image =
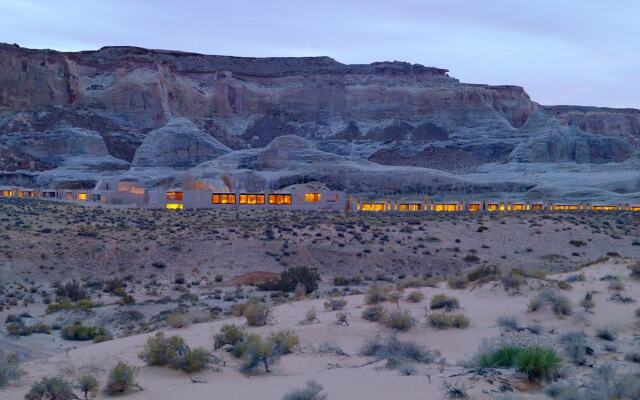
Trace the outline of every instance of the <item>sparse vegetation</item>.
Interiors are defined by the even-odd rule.
[[[263,290],[275,290],[287,292],[293,292],[298,284],[303,284],[307,294],[314,292],[318,287],[318,283],[320,280],[320,275],[317,270],[307,267],[293,267],[284,271],[281,275],[279,280],[266,282],[258,285],[259,288]]]
[[[415,325],[415,321],[411,315],[408,311],[394,310],[385,318],[385,324],[389,327],[400,331],[404,331],[408,330]]]
[[[401,365],[412,362],[429,364],[435,360],[435,354],[423,346],[416,344],[415,342],[403,341],[398,340],[396,336],[393,335],[385,339],[379,336],[365,342],[362,347],[361,354],[367,356],[371,356],[381,360],[386,359],[388,368],[397,368]]]
[[[433,310],[445,309],[447,311],[451,311],[459,308],[459,303],[458,299],[454,297],[450,297],[444,294],[439,294],[434,296],[431,300],[430,304],[430,308]]]
[[[579,365],[585,365],[587,360],[587,350],[586,337],[584,332],[578,331],[568,332],[561,336],[561,341],[565,352],[573,362],[574,364]]]
[[[282,400],[323,400],[328,399],[326,395],[323,391],[323,386],[312,380],[306,382],[305,388],[294,390],[290,392],[283,396]]]
[[[4,389],[11,380],[15,380],[20,378],[24,373],[24,372],[20,366],[20,362],[18,356],[15,354],[5,354],[4,352],[0,352],[0,389]]]
[[[138,356],[149,366],[168,366],[172,368],[179,369],[189,373],[198,372],[208,367],[210,355],[205,349],[201,348],[190,349],[187,345],[182,337],[178,336],[165,337],[163,332],[158,332],[156,335],[148,339],[143,350]]]
[[[479,356],[479,364],[485,368],[509,368],[513,367],[518,371],[526,374],[528,380],[534,382],[552,378],[560,363],[560,359],[552,348],[534,346],[532,347],[510,346],[504,346]]]
[[[377,304],[372,306],[367,307],[362,313],[362,318],[369,321],[376,322],[381,321],[386,318],[387,312],[381,305]]]
[[[508,316],[504,315],[506,316],[500,316],[497,320],[497,322],[498,326],[506,330],[513,331],[513,330],[517,330],[520,326],[518,319],[514,316]]]
[[[96,395],[98,387],[98,380],[94,376],[90,375],[82,375],[78,380],[78,389],[82,391],[84,395],[84,399],[87,400],[89,399],[89,394],[91,394],[92,399]]]
[[[347,303],[347,301],[343,299],[330,299],[324,303],[324,306],[326,310],[330,311],[334,311],[343,310]]]
[[[417,291],[412,291],[408,294],[406,299],[408,302],[415,303],[419,303],[424,299],[424,295],[422,292],[415,290]]]
[[[73,392],[71,382],[68,381],[61,377],[44,377],[39,381],[34,383],[31,387],[29,391],[25,396],[25,400],[40,400],[44,399],[61,400],[71,400],[77,398]]]
[[[104,327],[90,326],[84,326],[79,322],[75,323],[62,328],[61,333],[61,337],[66,340],[85,341],[91,340],[104,341],[105,338],[111,337]]]
[[[528,307],[529,311],[534,312],[536,311],[545,304],[550,304],[555,314],[559,316],[566,316],[571,314],[572,310],[571,301],[565,296],[560,294],[556,291],[549,289],[544,289],[528,303]]]
[[[428,315],[428,321],[434,328],[441,329],[455,328],[460,329],[467,328],[470,324],[470,319],[463,314],[451,314],[444,312],[435,312]]]
[[[132,388],[136,388],[142,391],[142,387],[137,383],[136,378],[138,372],[137,369],[120,360],[116,365],[108,374],[107,382],[105,388],[105,392],[109,395],[113,395],[125,393]]]

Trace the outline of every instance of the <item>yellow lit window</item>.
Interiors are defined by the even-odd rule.
[[[631,206],[630,208],[630,212],[631,211],[637,212],[640,211],[640,206]]]
[[[615,211],[617,210],[617,206],[609,205],[595,205],[591,208],[595,211]]]
[[[400,203],[398,206],[398,210],[401,211],[420,211],[422,207],[420,203]]]
[[[362,203],[361,208],[362,211],[384,211],[385,209],[385,203]]]
[[[87,193],[78,193],[77,198],[79,199],[77,200],[86,201],[87,199]]]
[[[554,210],[559,211],[572,211],[579,210],[579,205],[575,204],[571,204],[565,205],[557,204],[554,206]]]
[[[481,205],[477,203],[472,203],[468,205],[468,211],[475,212],[480,211],[481,209]]]
[[[320,202],[321,196],[321,194],[319,193],[306,193],[305,196],[305,202],[309,202],[313,203],[316,202]]]
[[[12,197],[12,191],[8,190],[4,190],[3,192],[2,190],[2,196],[5,197]]]
[[[458,211],[459,208],[457,203],[437,203],[435,204],[434,205],[434,211],[441,212],[447,212]]]
[[[288,205],[292,204],[292,196],[289,194],[270,194],[269,197],[269,204],[280,205]]]
[[[171,209],[174,210],[178,209],[182,209],[184,208],[183,204],[177,203],[167,203],[166,206],[167,209]]]
[[[265,195],[263,194],[240,194],[239,197],[239,203],[248,205],[265,204]]]
[[[214,193],[212,196],[212,204],[235,204],[236,202],[236,198],[235,194],[219,193]]]
[[[499,209],[499,204],[497,203],[488,203],[487,206],[487,211],[492,211],[490,212],[498,211]]]
[[[527,210],[527,205],[523,203],[516,203],[512,205],[512,210],[515,211],[523,211]]]
[[[535,204],[531,205],[532,210],[537,211],[542,211],[544,208],[545,207],[541,204]]]
[[[167,192],[166,195],[166,199],[169,201],[183,201],[183,192],[175,192],[171,191],[173,192]]]

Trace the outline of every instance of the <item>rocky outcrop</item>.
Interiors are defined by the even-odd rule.
[[[232,150],[202,131],[192,122],[185,118],[173,118],[164,127],[151,131],[146,137],[136,152],[132,163],[132,167],[166,167],[182,169],[192,167],[206,161],[212,160]]]

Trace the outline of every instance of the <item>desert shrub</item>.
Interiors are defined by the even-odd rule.
[[[243,362],[241,365],[241,370],[246,373],[251,373],[256,371],[260,366],[264,366],[265,372],[271,372],[270,367],[276,362],[279,355],[275,351],[275,345],[272,341],[264,340],[258,335],[254,334],[249,334],[241,344],[242,350],[239,352],[242,354]]]
[[[262,290],[274,290],[288,292],[293,292],[299,283],[305,286],[306,293],[311,293],[318,288],[318,283],[320,280],[320,274],[316,271],[318,270],[307,267],[291,267],[282,273],[279,280],[263,282],[257,286]]]
[[[249,326],[262,326],[266,325],[269,321],[271,316],[271,308],[267,305],[258,301],[249,301],[245,306],[243,312],[243,316],[245,317],[246,321]]]
[[[339,311],[336,315],[336,324],[342,326],[344,325],[349,326],[348,319],[350,315],[350,313],[342,311]]]
[[[545,304],[549,304],[552,308],[555,314],[559,316],[563,316],[570,315],[572,311],[571,301],[566,296],[562,295],[556,291],[549,289],[541,290],[536,297],[532,298],[528,305],[528,309],[533,312],[537,310]]]
[[[497,321],[498,326],[504,329],[511,331],[516,330],[518,329],[520,325],[518,319],[514,316],[509,316],[503,315],[498,318]]]
[[[282,330],[275,332],[271,333],[268,339],[274,346],[274,353],[281,355],[292,353],[294,348],[300,345],[299,337],[291,330]]]
[[[541,323],[537,321],[534,321],[525,328],[531,333],[537,335],[542,333],[544,329],[544,328]]]
[[[509,273],[501,277],[501,282],[505,290],[509,290],[514,289],[512,290],[518,291],[522,285],[526,284],[526,279],[523,273],[518,270],[514,270],[512,269]]]
[[[371,305],[380,303],[389,300],[389,295],[394,289],[389,285],[374,285],[369,287],[365,295],[364,300],[366,304]]]
[[[495,267],[484,266],[480,266],[475,268],[467,274],[466,278],[469,282],[492,279],[496,278],[500,276],[500,271]]]
[[[435,354],[423,346],[419,345],[414,342],[405,341],[401,341],[394,335],[384,339],[378,335],[372,339],[366,341],[363,345],[360,351],[362,355],[375,357],[380,360],[386,359],[388,367],[396,368],[403,364],[410,362],[426,363],[432,363],[435,359]]]
[[[640,352],[638,351],[633,351],[626,354],[625,355],[625,360],[631,362],[636,363],[640,363]]]
[[[75,323],[62,328],[61,333],[61,337],[66,340],[83,341],[93,340],[97,337],[108,337],[109,335],[104,327],[92,326],[84,326],[79,322]]]
[[[220,332],[214,336],[214,348],[218,349],[226,345],[230,345],[234,346],[243,339],[245,334],[242,328],[233,324],[226,324],[221,327]]]
[[[19,379],[24,373],[20,366],[20,362],[18,356],[14,354],[5,354],[0,351],[0,389],[4,388],[11,380]]]
[[[327,399],[327,395],[323,391],[323,386],[312,380],[306,382],[306,387],[301,389],[297,389],[290,392],[283,396],[282,400],[323,400]]]
[[[87,298],[86,292],[81,283],[75,280],[72,280],[58,287],[55,292],[58,299],[58,301],[65,300],[76,302]]]
[[[448,277],[448,286],[452,289],[463,289],[466,285],[468,283],[466,277],[462,275],[452,275]]]
[[[640,262],[636,262],[628,266],[628,270],[629,269],[631,273],[630,272],[631,277],[635,278],[636,279],[640,279]]]
[[[415,325],[415,321],[411,315],[408,311],[394,310],[385,318],[385,325],[389,327],[400,331],[404,331],[408,330]]]
[[[68,400],[75,399],[76,397],[72,389],[72,384],[68,381],[61,377],[44,377],[39,382],[35,382],[31,387],[29,392],[25,396],[25,400],[40,400],[44,399],[61,400]]]
[[[166,316],[166,322],[167,326],[175,329],[182,328],[188,326],[189,322],[188,318],[184,313],[179,311],[175,311]]]
[[[450,314],[443,312],[436,312],[428,315],[428,321],[434,328],[441,329],[456,328],[461,329],[465,328],[469,326],[470,322],[469,318],[462,314]]]
[[[612,342],[616,340],[616,338],[617,334],[616,334],[615,330],[609,327],[601,327],[596,330],[596,337],[597,337],[603,340]]]
[[[549,385],[545,389],[545,393],[550,397],[560,400],[591,400],[614,399],[635,399],[640,398],[640,382],[637,373],[627,374],[620,374],[609,364],[604,364],[594,369],[596,372],[587,376],[584,383],[579,386],[566,382],[560,382]]]
[[[398,368],[400,375],[407,376],[411,376],[416,375],[417,371],[416,367],[412,364],[408,363],[402,363]]]
[[[125,393],[133,387],[143,390],[136,381],[137,369],[121,361],[109,372],[105,388],[105,392],[110,395]]]
[[[417,291],[411,291],[408,295],[406,299],[408,302],[415,303],[419,303],[424,299],[424,295],[422,292],[415,290]]]
[[[595,306],[595,302],[593,299],[593,293],[589,292],[587,293],[586,293],[584,298],[580,301],[580,305],[584,310],[588,312],[592,310]]]
[[[94,397],[97,391],[98,387],[98,381],[94,376],[90,375],[82,375],[78,380],[78,388],[83,392],[85,400],[88,400],[88,394],[92,392],[92,397]]]
[[[27,336],[31,335],[32,331],[30,327],[28,327],[22,319],[18,319],[8,323],[4,326],[9,336],[19,337],[23,336]]]
[[[51,328],[49,325],[40,322],[32,325],[29,327],[32,333],[50,334],[51,332]]]
[[[330,299],[324,303],[324,306],[326,310],[331,311],[343,310],[347,303],[347,301],[343,299]]]
[[[480,365],[486,368],[509,368],[513,367],[518,371],[526,374],[528,379],[533,382],[552,377],[553,372],[557,369],[560,359],[553,349],[539,346],[528,347],[514,346],[510,345],[508,346],[503,346],[497,349],[481,355],[479,358]]]
[[[430,305],[431,310],[440,309],[444,309],[448,311],[451,311],[459,308],[459,302],[457,298],[453,297],[446,296],[445,294],[439,294],[434,296],[431,300]]]
[[[377,304],[372,306],[367,307],[362,313],[362,318],[366,320],[376,322],[381,321],[387,316],[387,311],[381,305]]]
[[[508,346],[503,346],[491,352],[484,353],[479,356],[479,365],[484,368],[510,368],[515,364],[515,359],[522,349],[520,346],[506,345]]]
[[[205,349],[201,348],[190,349],[182,337],[178,336],[165,337],[163,332],[159,332],[147,340],[145,346],[139,356],[148,366],[168,366],[172,368],[179,369],[189,373],[197,372],[207,367],[210,359],[210,355]]]
[[[516,370],[526,374],[529,381],[536,382],[545,379],[549,379],[557,368],[560,362],[560,359],[552,348],[539,347],[525,347],[515,359],[515,366]]]
[[[587,350],[586,337],[584,333],[580,331],[576,331],[572,332],[568,332],[561,336],[561,341],[565,352],[575,365],[585,365],[587,360]]]
[[[313,307],[306,311],[304,319],[301,323],[310,324],[315,322],[320,323],[320,321],[317,317],[317,312],[315,308],[316,307]]]

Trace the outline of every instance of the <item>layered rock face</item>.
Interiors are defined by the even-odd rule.
[[[0,170],[58,168],[75,150],[55,144],[49,156],[42,154],[42,140],[61,129],[80,129],[100,138],[109,156],[131,163],[134,169],[163,167],[185,169],[234,151],[263,148],[282,136],[298,135],[320,152],[376,162],[377,168],[396,166],[435,169],[458,174],[460,179],[477,179],[477,172],[497,171],[505,162],[525,165],[512,170],[523,171],[537,163],[612,164],[612,168],[636,160],[640,143],[640,111],[589,107],[542,106],[532,101],[521,87],[465,84],[449,76],[447,70],[399,62],[383,62],[364,65],[345,65],[327,57],[293,58],[241,58],[112,46],[95,51],[68,53],[0,45],[0,143],[16,156],[0,158]],[[518,186],[518,178],[490,177],[486,181],[497,182],[495,187]],[[325,168],[324,163],[304,167],[308,173]],[[399,191],[412,191],[412,184],[400,185]],[[97,173],[108,164],[97,163]]]

